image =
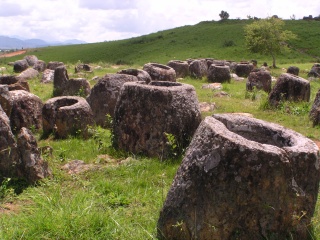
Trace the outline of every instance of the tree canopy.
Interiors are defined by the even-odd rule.
[[[230,18],[229,17],[229,13],[225,11],[222,10],[220,14],[219,15],[222,21],[223,20]]]
[[[276,55],[280,53],[287,48],[287,41],[296,37],[297,36],[290,31],[283,29],[285,23],[282,19],[271,17],[273,18],[262,19],[254,22],[250,24],[245,27],[245,36],[246,44],[248,48],[251,52],[264,54],[272,56],[273,62],[273,67],[276,67]]]

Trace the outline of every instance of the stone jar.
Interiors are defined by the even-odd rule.
[[[144,82],[128,82],[123,85],[115,109],[115,113],[113,129],[114,137],[114,146],[120,149],[137,154],[141,154],[162,159],[170,157],[174,154],[179,154],[189,143],[193,135],[201,120],[200,110],[198,101],[194,87],[190,85],[174,82],[154,81],[147,84]]]
[[[217,114],[210,117],[206,117],[199,126],[190,144],[179,168],[169,191],[158,221],[158,239],[200,239],[204,240],[247,239],[308,239],[308,231],[315,208],[318,192],[320,175],[319,168],[318,147],[313,141],[293,131],[276,124],[237,114]]]

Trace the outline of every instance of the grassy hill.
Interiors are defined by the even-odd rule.
[[[153,62],[166,63],[170,60],[174,59],[201,58],[210,57],[218,59],[235,60],[235,61],[256,59],[260,62],[265,61],[271,63],[270,57],[250,53],[246,50],[244,36],[244,26],[251,23],[254,20],[227,20],[225,21],[207,21],[191,26],[185,26],[124,40],[68,46],[48,47],[31,50],[26,54],[33,54],[45,61],[61,61],[67,63],[73,63],[79,61],[87,63],[99,62],[99,61],[117,64],[133,64],[142,65],[147,62]],[[316,62],[320,57],[320,46],[319,42],[320,32],[320,21],[290,20],[285,20],[285,28],[296,34],[298,38],[290,42],[291,50],[277,57],[277,63]],[[10,61],[21,58],[21,56],[5,60]]]

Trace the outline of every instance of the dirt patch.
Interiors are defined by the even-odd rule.
[[[20,208],[21,207],[17,204],[11,203],[4,203],[6,204],[1,204],[0,207],[0,214],[2,213],[4,214],[15,213],[19,212]]]
[[[26,50],[19,50],[21,51],[9,52],[11,53],[0,54],[0,58],[9,57],[11,57],[19,55],[26,53]]]

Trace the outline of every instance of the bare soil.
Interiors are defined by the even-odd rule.
[[[9,57],[20,55],[26,53],[26,50],[19,50],[21,51],[9,52],[11,53],[0,54],[0,58]]]

